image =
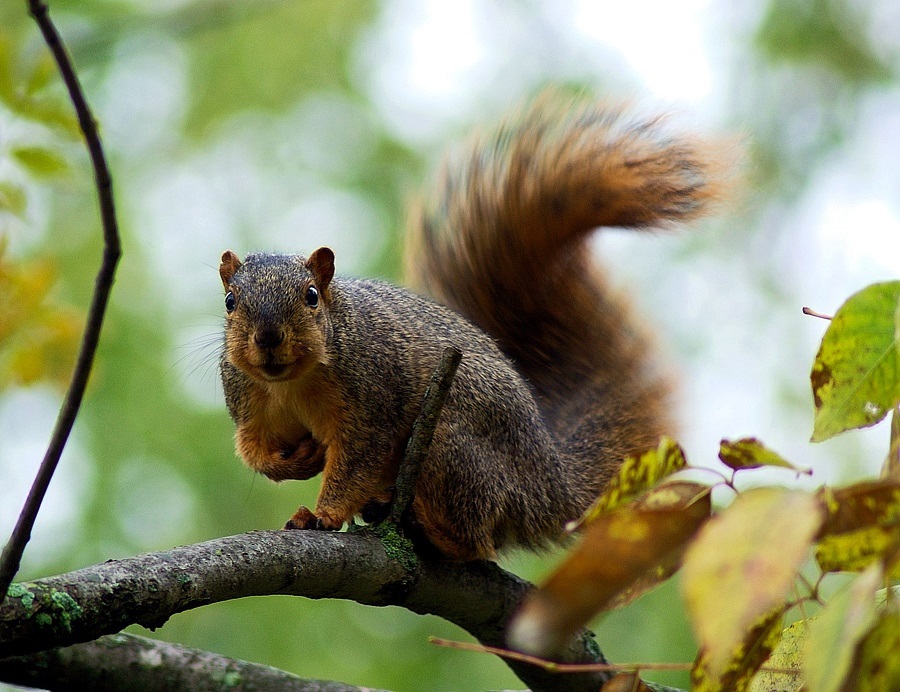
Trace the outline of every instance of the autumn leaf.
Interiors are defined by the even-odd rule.
[[[732,652],[731,659],[720,674],[714,674],[708,666],[709,658],[706,649],[701,649],[691,673],[691,688],[693,692],[744,692],[749,689],[753,677],[781,640],[783,615],[782,608],[777,608],[774,612],[763,616],[750,628]]]
[[[783,605],[798,569],[806,557],[824,519],[824,512],[819,501],[804,491],[769,487],[753,489],[740,494],[726,510],[706,524],[686,552],[682,572],[682,591],[694,629],[708,659],[706,663],[710,676],[721,676],[725,671],[736,647],[743,641],[746,632],[762,617]]]
[[[759,468],[765,466],[771,466],[787,468],[799,473],[808,474],[812,473],[811,469],[798,467],[792,464],[773,451],[767,448],[757,438],[743,438],[735,441],[721,440],[720,444],[719,459],[730,468],[735,470]]]
[[[633,598],[666,579],[676,570],[685,547],[711,512],[710,487],[681,480],[664,484],[647,492],[634,502],[603,513],[588,525],[578,546],[538,590],[529,595],[510,625],[509,641],[516,649],[550,657],[564,646],[575,632],[601,610],[622,602],[622,598]]]
[[[876,623],[858,645],[854,659],[850,667],[850,674],[844,689],[857,690],[861,692],[878,692],[884,690],[900,690],[900,617],[900,613],[893,611],[886,611],[877,616]]]
[[[800,620],[793,623],[782,631],[780,640],[767,661],[766,667],[797,670],[797,674],[760,670],[753,679],[750,686],[750,692],[798,692],[804,683],[800,673],[802,666],[802,651],[808,632],[808,625],[806,620]]]
[[[637,455],[628,456],[620,466],[617,475],[611,479],[602,493],[585,515],[584,522],[590,522],[603,512],[625,504],[667,476],[679,470],[686,468],[687,464],[683,450],[671,437],[663,436],[656,448]]]
[[[805,646],[803,660],[804,679],[809,689],[818,692],[837,692],[843,689],[843,684],[849,673],[858,643],[872,628],[876,620],[875,593],[883,579],[883,572],[880,564],[875,564],[861,574],[845,588],[833,596],[810,626],[810,633]]]
[[[815,406],[813,441],[822,441],[849,429],[868,427],[882,420],[900,401],[900,351],[898,347],[898,300],[900,296],[900,281],[871,285],[850,297],[835,314],[823,338],[810,375]]]

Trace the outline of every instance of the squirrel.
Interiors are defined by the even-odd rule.
[[[588,238],[601,225],[653,230],[703,215],[723,196],[728,162],[715,145],[691,136],[667,133],[663,117],[639,118],[622,107],[546,93],[489,135],[476,137],[463,153],[446,159],[434,198],[414,209],[407,234],[406,266],[415,288],[431,298],[379,281],[334,277],[334,253],[324,246],[308,255],[250,254],[243,262],[230,250],[221,255],[220,275],[225,291],[225,336],[220,365],[227,406],[236,426],[236,450],[250,468],[276,481],[324,476],[314,511],[300,506],[285,528],[337,530],[360,514],[389,502],[403,452],[431,373],[446,346],[457,346],[463,357],[414,488],[412,522],[438,552],[453,560],[493,559],[510,545],[536,549],[565,538],[567,523],[582,516],[627,455],[653,447],[670,428],[670,380],[655,366],[653,342],[624,299],[611,290],[590,256]]]

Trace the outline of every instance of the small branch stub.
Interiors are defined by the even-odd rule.
[[[413,426],[409,441],[399,470],[395,488],[395,493],[389,520],[398,525],[412,502],[414,489],[421,465],[431,445],[439,416],[462,358],[462,354],[456,347],[447,347],[431,377],[423,398],[422,409]]]

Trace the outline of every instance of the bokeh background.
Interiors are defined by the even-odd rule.
[[[714,467],[719,438],[756,435],[794,462],[814,468],[808,487],[874,475],[884,456],[888,433],[884,426],[812,447],[808,371],[825,323],[800,314],[803,304],[828,313],[865,284],[900,276],[900,5],[892,0],[637,0],[629,3],[583,0],[383,0],[56,0],[50,3],[102,128],[115,182],[125,250],[87,399],[37,524],[19,578],[36,578],[109,559],[281,524],[297,505],[314,501],[318,481],[276,485],[253,475],[237,461],[216,370],[223,297],[216,269],[221,251],[335,249],[340,273],[400,280],[400,235],[406,202],[425,185],[442,149],[480,123],[488,123],[550,81],[633,100],[639,109],[668,109],[686,128],[738,134],[747,144],[744,191],[726,215],[677,236],[641,236],[613,230],[598,235],[596,246],[618,283],[636,296],[681,380],[681,439],[692,462]],[[37,467],[58,408],[99,261],[100,232],[90,168],[59,82],[23,0],[0,2],[0,446],[0,534],[5,542]],[[496,658],[431,647],[426,636],[467,637],[439,619],[346,603],[271,596],[215,605],[176,616],[152,636],[284,668],[296,674],[401,690],[473,690],[522,686]],[[673,582],[595,623],[600,645],[613,661],[690,661],[695,649]],[[513,554],[502,564],[527,578],[541,578],[560,557]],[[658,680],[685,685],[684,674],[658,674]]]

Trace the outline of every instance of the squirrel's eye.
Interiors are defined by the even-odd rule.
[[[225,307],[227,312],[231,313],[235,310],[236,306],[236,299],[232,291],[228,291],[225,296]]]
[[[305,300],[308,306],[312,307],[316,307],[318,303],[319,296],[318,291],[314,286],[309,286],[306,292]]]

